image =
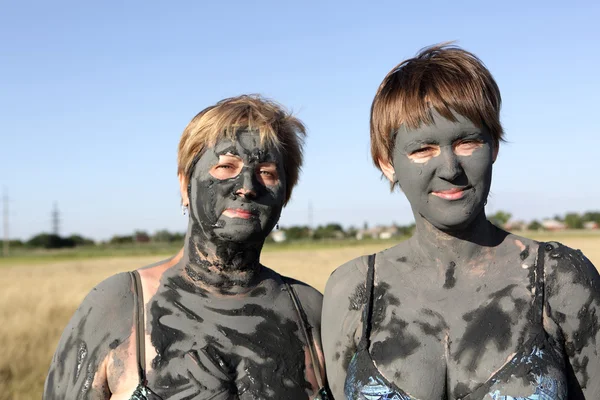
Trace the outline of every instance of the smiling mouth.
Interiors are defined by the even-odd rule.
[[[236,209],[228,208],[223,213],[223,215],[228,217],[231,218],[236,218],[249,219],[256,216],[257,214],[245,209],[239,209],[241,208]]]
[[[466,190],[470,189],[470,187],[465,187],[461,188],[453,188],[441,191],[432,191],[431,194],[440,198],[447,200],[458,200],[464,197]]]

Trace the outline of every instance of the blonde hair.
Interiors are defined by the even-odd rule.
[[[456,121],[453,111],[467,118],[480,128],[484,125],[490,130],[496,148],[503,139],[503,129],[500,122],[501,97],[499,89],[493,77],[482,61],[473,54],[449,43],[443,43],[422,49],[414,58],[408,59],[395,66],[387,75],[379,87],[372,103],[370,121],[371,153],[374,164],[380,169],[379,161],[392,163],[395,132],[404,124],[410,129],[416,129],[422,124],[428,125],[433,124],[431,106],[447,120]]]
[[[221,100],[214,105],[206,108],[196,115],[185,128],[181,137],[178,147],[178,173],[189,179],[194,162],[206,149],[215,146],[218,141],[224,138],[237,140],[236,133],[241,129],[245,128],[258,131],[262,145],[273,146],[281,152],[284,163],[284,168],[286,179],[286,191],[285,204],[289,201],[293,188],[297,184],[303,160],[303,147],[306,130],[304,124],[290,113],[281,105],[271,100],[264,98],[259,95],[242,95]]]

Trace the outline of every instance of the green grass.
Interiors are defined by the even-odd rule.
[[[0,257],[0,267],[26,264],[108,257],[170,256],[177,253],[184,243],[178,242],[176,243],[151,243],[120,245],[107,245],[85,246],[68,249],[51,250],[20,248],[14,249],[9,257]],[[396,243],[406,239],[406,237],[398,237],[386,240],[368,239],[358,240],[350,238],[344,239],[302,240],[279,243],[267,242],[264,248],[265,252],[293,250],[308,250],[329,249],[376,244],[384,246],[392,246]],[[540,231],[520,231],[515,233],[519,235],[542,241],[561,240],[568,238],[587,238],[600,236],[600,231],[574,230],[556,232]]]
[[[68,249],[61,249],[53,250],[18,248],[13,251],[8,257],[0,257],[0,266],[11,266],[25,264],[87,259],[106,257],[118,257],[161,256],[168,256],[176,254],[182,247],[184,243],[145,243],[141,244],[84,246]],[[376,243],[390,246],[406,238],[396,238],[388,240],[364,239],[365,240],[345,239],[303,240],[280,243],[266,243],[263,252],[295,250],[307,250],[330,249]]]

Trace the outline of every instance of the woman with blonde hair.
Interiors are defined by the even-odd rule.
[[[241,96],[223,100],[197,114],[183,132],[178,148],[178,173],[183,206],[189,211],[189,222],[183,249],[171,259],[128,273],[118,274],[99,284],[84,300],[62,335],[46,380],[44,399],[88,398],[93,399],[295,399],[324,398],[324,369],[320,344],[320,317],[322,297],[318,291],[303,283],[280,275],[260,263],[261,250],[267,236],[276,225],[297,181],[302,161],[302,147],[305,130],[303,124],[277,104],[258,96]]]

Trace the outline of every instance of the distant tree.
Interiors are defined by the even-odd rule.
[[[358,232],[358,230],[356,227],[352,226],[350,226],[345,232],[346,237],[353,238],[355,238]]]
[[[184,240],[185,236],[185,234],[184,233],[176,232],[177,233],[173,233],[171,238],[172,240],[172,242],[180,242]]]
[[[121,236],[115,235],[110,239],[109,244],[113,245],[118,244],[126,244],[133,243],[133,236]]]
[[[344,237],[344,231],[341,225],[336,223],[330,223],[324,226],[318,226],[313,235],[313,238],[317,239],[334,238],[339,238]]]
[[[600,224],[600,212],[596,211],[592,212],[586,212],[582,217],[583,222],[595,222],[599,224]]]
[[[27,242],[27,246],[37,248],[54,249],[75,247],[75,243],[72,239],[68,238],[63,238],[57,235],[53,234],[41,233],[33,237]]]
[[[497,211],[495,214],[490,217],[489,218],[491,222],[500,227],[502,227],[509,221],[512,216],[512,214],[507,212],[501,211]]]
[[[363,225],[363,230],[366,230],[364,231],[368,230],[369,226],[368,222],[366,220]]]
[[[286,234],[286,238],[288,241],[293,240],[305,239],[309,237],[310,235],[310,230],[308,226],[290,226],[292,227],[282,229],[284,230]]]
[[[325,226],[325,229],[332,231],[335,231],[344,232],[344,230],[342,226],[340,224],[336,223],[330,223]]]
[[[23,241],[19,240],[9,240],[9,244],[10,248],[19,248],[24,246],[25,244]]]
[[[560,222],[564,222],[564,218],[557,214],[552,218],[555,220]]]
[[[528,231],[529,230],[535,231],[543,229],[543,227],[539,221],[535,220],[533,220],[527,227]]]
[[[173,235],[167,230],[160,230],[156,232],[155,232],[153,236],[152,237],[152,241],[157,242],[165,243],[170,242],[172,241]]]
[[[582,229],[584,221],[583,221],[581,216],[579,214],[575,213],[567,213],[564,218],[564,222],[570,230],[571,229]]]
[[[409,224],[411,225],[403,226],[396,226],[398,230],[398,234],[401,236],[412,236],[414,232],[415,226],[415,224]]]
[[[91,239],[82,237],[82,236],[77,234],[73,234],[68,238],[71,240],[75,243],[75,246],[93,245],[96,243]]]
[[[144,231],[135,231],[133,237],[134,237],[134,241],[138,243],[146,243],[150,241],[150,236]]]

